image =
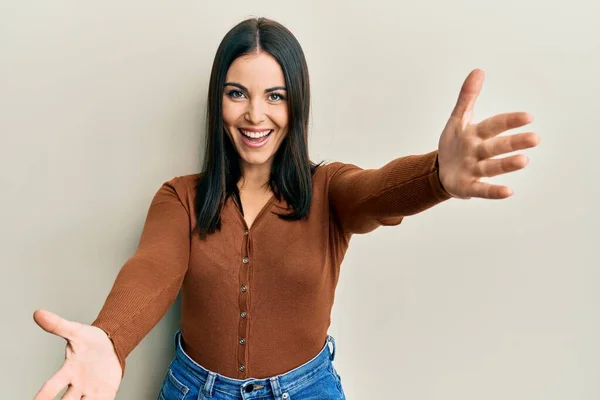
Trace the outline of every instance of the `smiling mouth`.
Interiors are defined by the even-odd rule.
[[[256,132],[244,130],[238,127],[238,131],[239,131],[242,138],[243,143],[252,148],[260,148],[268,142],[270,137],[274,130],[265,130],[260,132]]]
[[[256,132],[244,130],[240,128],[238,128],[239,132],[244,136],[249,139],[262,139],[268,137],[273,131],[272,129],[259,132]]]

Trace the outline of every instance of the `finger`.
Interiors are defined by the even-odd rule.
[[[69,388],[61,398],[61,400],[81,400],[82,394],[82,392],[78,389],[71,385],[69,385]]]
[[[540,142],[540,136],[534,133],[529,132],[527,133],[522,133],[509,136],[501,136],[485,140],[477,147],[476,153],[476,157],[480,160],[491,158],[503,154],[534,147]]]
[[[486,139],[497,135],[505,131],[526,125],[533,121],[532,115],[526,112],[514,112],[510,113],[507,113],[495,115],[482,121],[477,124],[477,133],[479,137]]]
[[[470,186],[469,193],[468,195],[471,197],[476,197],[490,199],[503,199],[511,196],[513,193],[511,189],[505,186],[495,185],[477,181]]]
[[[477,162],[474,167],[474,175],[477,177],[491,177],[506,173],[515,171],[523,168],[528,164],[529,160],[526,156],[520,154],[499,159],[488,159]]]
[[[468,75],[463,84],[455,106],[452,112],[451,117],[462,119],[467,113],[469,118],[476,100],[481,90],[484,78],[484,71],[479,69],[475,69]]]
[[[81,325],[64,319],[56,314],[46,310],[35,310],[33,317],[36,323],[43,329],[48,332],[62,337],[69,340],[73,339],[76,335]]]
[[[70,383],[71,377],[70,370],[65,363],[62,368],[47,381],[46,381],[42,387],[35,396],[34,400],[52,400]]]

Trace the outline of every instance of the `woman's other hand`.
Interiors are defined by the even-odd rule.
[[[464,82],[455,107],[440,137],[438,151],[439,173],[441,183],[448,193],[457,198],[467,199],[473,197],[493,199],[503,199],[512,195],[512,191],[509,187],[480,182],[480,178],[500,175],[522,169],[528,164],[529,160],[525,155],[518,154],[492,160],[493,157],[519,150],[535,147],[541,139],[537,134],[530,132],[499,136],[502,132],[529,124],[533,119],[531,115],[525,112],[516,112],[495,115],[476,124],[472,123],[473,108],[482,86],[484,78],[484,71],[477,69],[471,72]]]
[[[65,360],[61,368],[44,384],[36,395],[34,400],[53,400],[65,387],[69,388],[61,398],[63,400],[79,400],[83,397],[87,400],[114,400],[122,378],[122,372],[120,364],[111,341],[104,331],[96,327],[66,320],[51,312],[44,310],[36,310],[33,315],[35,322],[44,330],[67,340]]]

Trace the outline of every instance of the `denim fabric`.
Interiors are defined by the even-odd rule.
[[[247,378],[242,380],[226,377],[206,369],[191,359],[184,351],[181,344],[181,332],[179,329],[175,335],[176,354],[169,366],[157,400],[240,400],[251,399],[274,400],[342,400],[346,399],[342,386],[341,379],[332,362],[335,356],[335,340],[329,334],[323,348],[314,358],[302,365],[292,370],[276,376],[265,378]]]

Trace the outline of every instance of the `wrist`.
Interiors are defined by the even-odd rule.
[[[439,155],[436,156],[435,165],[436,175],[441,188],[448,196],[455,197],[447,191],[447,190],[444,186],[441,179],[440,174],[439,159]]]

